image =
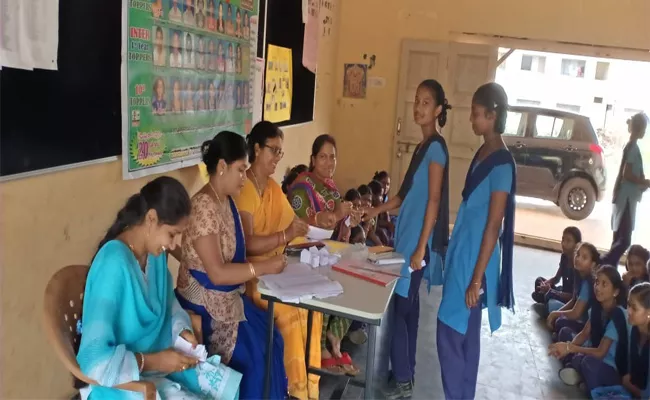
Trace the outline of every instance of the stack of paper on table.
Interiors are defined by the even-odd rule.
[[[368,255],[368,259],[373,263],[377,265],[403,264],[406,260],[402,254],[395,252],[387,252],[383,253],[376,254],[378,253]]]
[[[333,270],[385,287],[400,277],[401,264],[394,266],[397,268],[385,267],[380,267],[365,261],[361,261],[348,259],[345,259],[340,261],[332,267]]]
[[[338,296],[343,293],[343,288],[339,282],[331,280],[326,276],[319,273],[310,266],[305,264],[294,263],[287,266],[282,273],[274,275],[265,275],[258,279],[271,291],[273,296],[284,302],[291,302],[295,303],[313,298],[319,298],[319,299]]]

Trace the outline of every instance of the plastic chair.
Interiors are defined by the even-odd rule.
[[[84,383],[99,386],[97,382],[89,378],[82,373],[76,360],[76,353],[79,347],[80,337],[77,333],[77,323],[81,318],[84,291],[89,267],[82,265],[74,265],[65,267],[54,274],[50,280],[45,290],[43,319],[45,332],[48,339],[55,352],[68,371],[78,380]],[[116,386],[115,388],[142,393],[146,400],[155,400],[157,391],[153,382],[135,381]]]

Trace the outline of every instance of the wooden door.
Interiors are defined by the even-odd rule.
[[[481,144],[480,138],[473,134],[469,120],[472,95],[479,86],[494,79],[496,70],[497,48],[492,46],[456,43],[435,42],[412,40],[406,39],[402,44],[395,131],[393,143],[394,152],[391,173],[393,180],[392,187],[395,194],[406,172],[415,147],[422,139],[420,128],[413,121],[413,104],[417,87],[424,79],[435,79],[444,87],[449,102],[453,108],[448,112],[447,124],[441,131],[448,144],[450,159],[450,213],[453,220],[462,200],[461,194],[466,173],[474,153]]]

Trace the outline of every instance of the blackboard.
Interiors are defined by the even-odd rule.
[[[262,57],[260,50],[270,44],[292,49],[293,84],[292,105],[290,120],[277,124],[281,126],[292,125],[312,121],[314,113],[315,87],[316,75],[302,65],[304,32],[305,28],[302,19],[302,0],[260,0],[260,19],[258,45],[258,57]],[[264,43],[264,30],[266,30],[266,43]]]
[[[35,70],[31,71],[6,68],[0,69],[0,176],[3,177],[121,155],[121,48],[122,0],[59,0],[59,39],[57,71]],[[315,90],[315,75],[302,66],[302,48],[304,29],[302,21],[301,0],[260,0],[258,56],[262,57],[262,51],[268,43],[293,49],[294,90],[291,119],[279,125],[289,125],[312,120]],[[266,29],[266,44],[263,36]]]
[[[120,155],[121,151],[120,65],[121,51],[121,1],[59,0],[59,27],[58,71],[35,70],[31,71],[3,68],[0,72],[0,177]]]

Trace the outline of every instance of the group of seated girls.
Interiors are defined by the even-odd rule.
[[[362,185],[357,189],[350,189],[342,196],[333,180],[336,164],[336,141],[330,135],[321,135],[314,140],[309,166],[298,165],[290,169],[283,180],[282,189],[297,216],[305,220],[311,225],[333,230],[332,240],[355,244],[359,243],[371,246],[391,245],[394,232],[394,225],[387,213],[367,222],[362,221],[366,209],[385,201],[390,187],[390,176],[384,171],[376,173],[369,185]],[[367,339],[364,325],[356,321],[322,314],[320,349],[321,358],[320,363],[322,368],[333,374],[357,375],[359,371],[349,354],[341,350],[342,340],[347,336],[353,344],[364,344]]]
[[[596,398],[602,393],[626,392],[634,398],[648,398],[648,387],[650,319],[649,251],[639,245],[632,245],[627,252],[626,271],[621,275],[615,266],[600,264],[601,256],[593,244],[582,241],[580,229],[568,226],[563,232],[561,257],[558,270],[554,277],[547,279],[539,277],[536,281],[532,299],[545,308],[547,325],[552,332],[554,342],[549,347],[549,354],[562,361],[564,367],[559,372],[560,379],[567,385],[579,385],[589,394]]]
[[[133,381],[153,381],[160,399],[259,399],[264,397],[265,375],[270,372],[270,399],[319,399],[318,376],[308,374],[305,363],[307,342],[311,342],[309,365],[349,374],[359,372],[348,355],[340,350],[341,339],[347,334],[355,342],[360,343],[368,339],[360,324],[314,313],[311,337],[307,338],[307,310],[280,303],[274,307],[275,329],[272,364],[268,372],[266,365],[268,322],[266,314],[267,306],[257,289],[257,277],[281,272],[286,266],[285,246],[296,238],[306,236],[309,224],[330,229],[340,226],[355,228],[361,223],[363,206],[341,199],[332,179],[336,163],[336,144],[332,136],[322,135],[314,141],[309,167],[295,174],[291,183],[283,188],[271,177],[283,155],[283,132],[270,122],[262,121],[255,125],[245,139],[237,133],[224,130],[202,145],[201,152],[208,175],[207,183],[191,197],[181,183],[170,177],[160,177],[148,183],[125,204],[101,242],[90,267],[84,297],[80,346],[77,359],[83,373],[98,383],[80,390],[83,399],[129,399],[129,392],[112,387]],[[205,344],[208,354],[207,363],[173,349],[179,337],[194,345]],[[175,288],[168,266],[168,254],[181,261]],[[201,336],[195,330],[190,315],[201,320]],[[386,192],[376,188],[379,196]]]

